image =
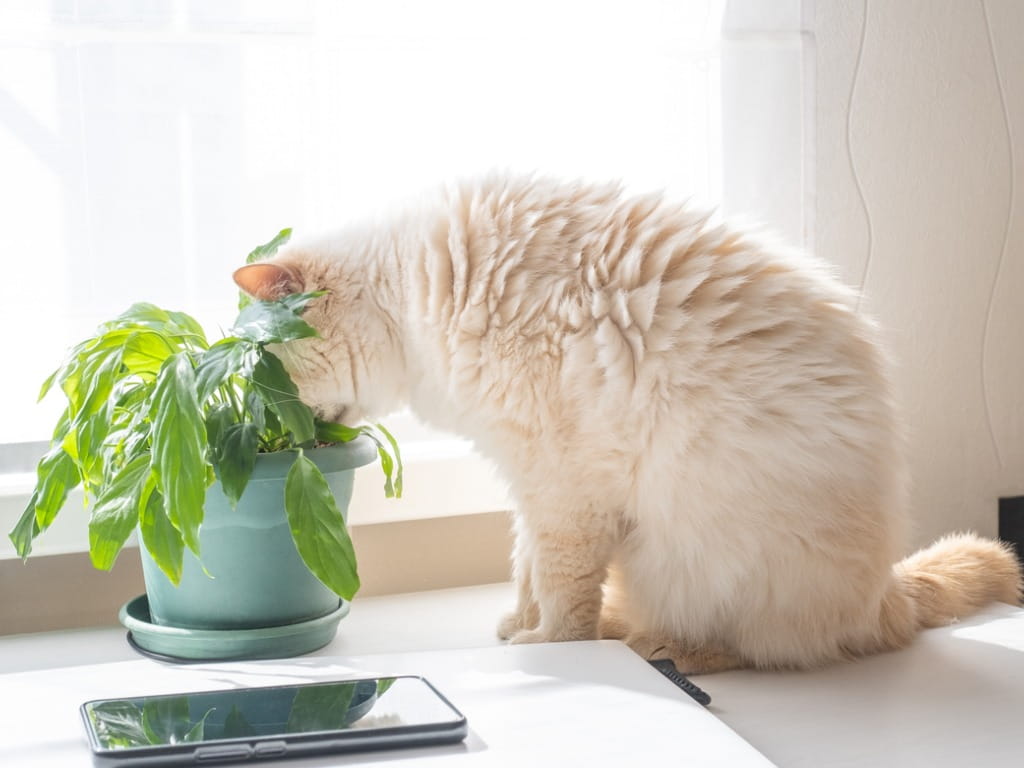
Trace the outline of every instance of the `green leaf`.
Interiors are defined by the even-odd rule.
[[[246,487],[254,469],[258,446],[258,437],[256,425],[249,422],[238,424],[231,424],[224,430],[217,452],[218,460],[215,466],[224,492],[232,507],[236,506]]]
[[[388,498],[400,498],[403,490],[403,468],[400,450],[397,441],[383,425],[379,423],[373,426],[366,425],[355,428],[315,419],[316,439],[327,443],[342,443],[349,442],[362,434],[373,440],[377,446],[382,468],[385,475],[385,493]]]
[[[101,570],[110,570],[125,542],[140,521],[141,498],[150,476],[150,454],[146,451],[132,459],[112,478],[108,481],[92,510],[89,524],[90,556],[94,567]]]
[[[251,421],[256,425],[258,432],[262,434],[267,428],[266,409],[264,404],[257,393],[251,388],[247,388],[244,398],[244,407],[249,416]],[[279,431],[279,425],[275,420],[274,422],[276,431]]]
[[[255,735],[256,731],[249,723],[236,705],[233,705],[231,710],[225,720],[222,734],[222,738],[235,738]]]
[[[205,403],[213,393],[235,375],[249,376],[256,357],[253,344],[233,338],[227,338],[219,341],[199,356],[195,372],[196,378],[197,396],[199,403]]]
[[[105,701],[88,707],[89,715],[97,734],[106,748],[120,748],[146,746],[151,743],[142,725],[143,713],[137,706],[127,701]]]
[[[403,489],[403,466],[400,449],[396,440],[390,432],[382,424],[376,423],[376,428],[384,435],[390,446],[395,465],[394,488],[394,494],[396,498],[401,498]],[[378,445],[378,450],[380,454],[383,450],[382,446]]]
[[[150,329],[166,336],[183,337],[187,338],[204,348],[208,346],[201,325],[193,318],[185,313],[165,310],[150,303],[141,302],[133,305],[113,321],[100,326],[100,334],[119,329],[135,330],[139,328]]]
[[[203,520],[205,495],[207,486],[206,455],[207,436],[202,412],[196,397],[195,377],[190,356],[184,351],[169,357],[159,373],[152,399],[155,413],[152,440],[153,465],[169,518],[182,535],[185,543],[194,553],[199,554],[199,528]]]
[[[284,228],[276,236],[266,243],[255,248],[246,256],[246,264],[250,264],[273,256],[285,244],[289,241],[292,233],[292,228]],[[248,295],[243,292],[239,292],[238,309],[243,310],[253,301]]]
[[[300,445],[313,441],[315,434],[313,414],[309,407],[300,401],[297,389],[280,360],[272,353],[261,347],[259,359],[253,369],[252,382],[264,403],[278,418],[283,429],[291,433],[296,444]]]
[[[163,497],[157,488],[151,487],[143,495],[143,501],[140,519],[140,531],[143,543],[155,562],[171,582],[176,585],[180,583],[184,553],[184,543],[182,535],[172,523],[165,510]]]
[[[267,301],[255,299],[239,313],[231,332],[237,337],[256,343],[282,343],[304,338],[316,337],[318,333],[314,328],[301,318],[295,309],[281,301]]]
[[[14,547],[17,554],[24,560],[30,555],[33,541],[41,532],[37,523],[35,509],[38,496],[38,492],[34,492],[30,500],[18,521],[9,533],[8,536]]]
[[[83,418],[87,418],[98,412],[105,404],[113,388],[122,364],[122,348],[118,346],[113,348],[104,348],[81,361],[81,365],[74,368],[61,383],[70,405],[74,421],[80,423]]]
[[[192,726],[190,730],[185,733],[181,740],[184,742],[200,742],[204,741],[205,724],[210,715],[214,712],[216,708],[211,708],[206,711],[201,719]]]
[[[300,556],[317,578],[338,595],[350,601],[360,587],[354,550],[344,519],[324,476],[314,463],[300,450],[287,475],[285,486],[285,508],[294,541]]]
[[[346,725],[348,712],[356,691],[356,683],[336,683],[329,685],[318,685],[299,689],[290,708],[286,731],[292,733],[296,732],[325,731],[339,729]]]
[[[289,294],[278,299],[278,302],[297,315],[301,315],[312,301],[329,293],[327,290],[312,291]]]
[[[175,351],[175,345],[162,334],[154,331],[143,331],[132,331],[125,341],[123,350],[122,361],[129,372],[139,374],[156,374],[168,356]]]
[[[65,503],[69,491],[78,486],[81,480],[78,468],[72,458],[59,446],[54,446],[37,464],[37,480],[34,512],[39,533],[47,529]]]
[[[317,440],[328,443],[346,443],[353,440],[362,434],[362,429],[350,427],[344,425],[315,419],[315,434]]]
[[[156,697],[147,699],[144,703],[142,717],[142,726],[151,743],[156,744],[173,744],[183,742],[193,726],[189,716],[188,696],[175,696],[173,697]]]
[[[215,406],[208,411],[205,421],[206,425],[208,452],[208,460],[215,465],[220,459],[220,448],[222,444],[224,433],[229,425],[235,422],[235,416],[232,406],[227,403],[222,403]]]
[[[397,443],[393,437],[380,425],[376,425],[376,429],[369,426],[360,427],[360,432],[372,440],[377,446],[382,469],[385,475],[385,497],[390,498],[400,498],[402,491],[402,465]],[[380,430],[384,436],[383,440],[376,430]],[[394,459],[391,454],[390,450],[394,450]]]
[[[63,366],[55,370],[46,378],[41,386],[39,393],[37,397],[37,402],[43,400],[59,377],[64,371]]]
[[[292,228],[284,228],[268,242],[258,246],[249,253],[246,259],[246,263],[249,264],[272,256],[284,245],[289,241],[292,234]]]

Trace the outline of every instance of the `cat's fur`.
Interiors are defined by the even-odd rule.
[[[619,188],[541,179],[493,177],[454,188],[430,205],[385,224],[290,248],[272,260],[239,269],[235,281],[253,295],[270,299],[295,290],[328,289],[305,315],[323,338],[287,344],[281,352],[303,398],[325,417],[350,422],[409,405],[425,421],[467,436],[503,470],[518,504],[514,563],[520,604],[498,629],[512,643],[622,637],[646,657],[671,657],[684,673],[737,667],[805,667],[906,645],[920,628],[946,623],[995,599],[1017,603],[1022,585],[1017,561],[1003,546],[971,535],[954,535],[902,561],[907,521],[907,483],[900,432],[876,327],[854,309],[855,297],[813,259],[773,246],[657,196],[626,198]]]

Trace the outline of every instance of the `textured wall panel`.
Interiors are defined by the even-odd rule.
[[[817,250],[865,289],[863,308],[882,322],[898,367],[896,378],[908,425],[918,544],[948,530],[967,528],[994,535],[997,495],[1024,489],[1024,454],[1022,450],[1022,312],[1024,224],[1013,190],[1020,185],[1020,166],[1013,170],[1015,124],[1021,126],[1024,64],[1018,42],[1024,32],[1024,6],[1006,1],[988,4],[930,0],[848,3],[829,0],[816,3]]]

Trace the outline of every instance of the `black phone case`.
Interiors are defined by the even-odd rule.
[[[192,766],[206,764],[236,763],[248,761],[405,748],[460,743],[468,734],[468,725],[465,716],[426,679],[414,675],[398,677],[416,677],[429,687],[434,694],[457,714],[459,719],[452,722],[382,728],[341,730],[302,734],[283,734],[266,737],[249,737],[218,740],[200,744],[180,744],[133,748],[128,750],[104,749],[100,744],[88,715],[87,706],[102,700],[83,703],[79,709],[89,739],[94,765],[102,767],[167,766]],[[295,686],[267,686],[268,690],[274,688]],[[342,682],[359,682],[355,679]]]

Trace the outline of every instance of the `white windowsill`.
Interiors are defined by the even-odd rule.
[[[384,477],[378,462],[357,470],[349,521],[350,525],[356,526],[512,510],[506,486],[498,477],[492,464],[475,452],[468,441],[456,439],[431,439],[405,442],[401,445],[404,464],[404,491],[402,499],[386,499],[383,490]],[[80,490],[72,493],[54,524],[33,545],[33,556],[88,552],[88,517]],[[0,474],[0,528],[4,534],[0,542],[0,560],[16,558],[16,554],[7,534],[16,523],[29,500],[35,481],[35,472]]]

